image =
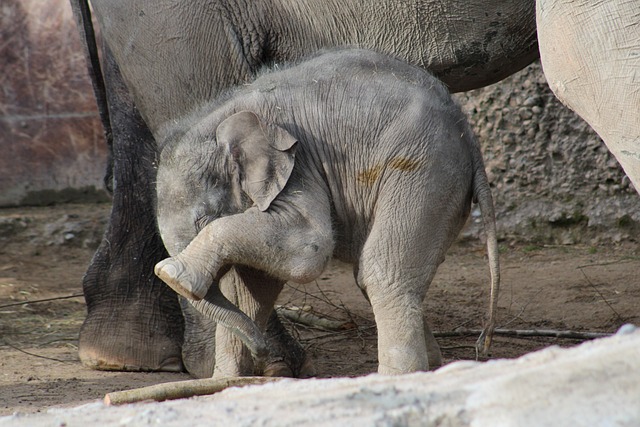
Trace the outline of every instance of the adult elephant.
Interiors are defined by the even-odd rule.
[[[167,256],[158,235],[154,213],[154,191],[156,142],[167,138],[172,123],[213,98],[229,86],[243,83],[255,76],[265,64],[292,61],[326,47],[353,45],[393,54],[413,64],[430,69],[454,91],[464,91],[494,83],[526,66],[538,56],[533,0],[340,0],[273,0],[247,1],[227,0],[169,1],[93,0],[92,5],[106,46],[103,59],[109,120],[113,141],[113,206],[109,226],[82,283],[89,312],[80,333],[80,358],[85,365],[98,369],[181,370],[181,345],[189,371],[199,376],[209,375],[212,368],[201,363],[212,350],[203,320],[186,313],[186,332],[174,292],[153,276],[153,265]],[[71,0],[76,11],[86,7],[86,0]],[[231,277],[239,285],[245,277],[242,272]]]
[[[544,73],[554,94],[564,103],[582,117],[600,136],[621,165],[637,190],[640,191],[640,3],[636,0],[597,1],[537,0],[537,21],[542,64]]]

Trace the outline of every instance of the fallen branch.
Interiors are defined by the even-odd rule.
[[[320,316],[310,311],[303,308],[293,306],[293,307],[276,306],[277,312],[285,318],[295,323],[298,323],[307,326],[330,331],[340,331],[352,329],[357,326],[351,321],[339,321]]]
[[[171,400],[196,396],[214,394],[230,387],[240,387],[250,385],[258,385],[282,380],[286,378],[280,377],[230,377],[226,378],[212,378],[163,383],[151,386],[129,390],[107,393],[104,398],[105,405],[116,405],[132,403],[150,400],[157,401]]]
[[[550,330],[537,329],[531,330],[521,330],[495,329],[494,334],[497,335],[513,337],[550,337],[570,339],[583,339],[581,340],[595,339],[605,337],[612,335],[611,333],[589,332],[570,331]],[[440,332],[434,332],[434,337],[454,337],[478,335],[483,331],[472,329],[459,329],[454,331]]]

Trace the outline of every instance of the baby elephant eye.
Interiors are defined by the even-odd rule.
[[[197,234],[198,233],[211,222],[212,222],[214,218],[209,215],[204,214],[204,215],[199,216],[195,221],[195,226]]]

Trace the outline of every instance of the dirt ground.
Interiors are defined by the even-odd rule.
[[[20,412],[38,412],[53,406],[70,406],[101,399],[107,392],[190,378],[187,374],[103,372],[86,369],[78,361],[76,340],[86,310],[81,293],[81,278],[98,242],[108,214],[109,205],[65,205],[43,208],[0,209],[0,416]],[[547,329],[565,331],[613,332],[624,323],[640,323],[639,246],[631,241],[607,246],[532,246],[503,241],[501,245],[502,281],[498,327],[513,330]],[[376,370],[376,350],[375,329],[367,303],[353,283],[350,266],[335,263],[316,283],[287,287],[279,303],[287,307],[303,307],[326,318],[344,321],[344,331],[321,330],[286,322],[300,338],[314,359],[320,377],[367,374]],[[464,328],[479,329],[488,301],[489,276],[483,243],[475,241],[459,241],[450,250],[429,291],[427,299],[428,316],[434,330],[442,334]],[[571,346],[580,340],[536,337],[509,337],[499,335],[494,342],[491,358],[512,358],[550,345]],[[446,362],[476,358],[473,346],[476,336],[438,338]]]

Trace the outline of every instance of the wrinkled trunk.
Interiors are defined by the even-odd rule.
[[[211,286],[207,294],[204,299],[197,301],[190,300],[190,303],[203,315],[228,329],[244,343],[258,361],[263,361],[268,354],[266,342],[262,333],[256,324],[247,316],[228,300],[224,297],[217,284]]]

